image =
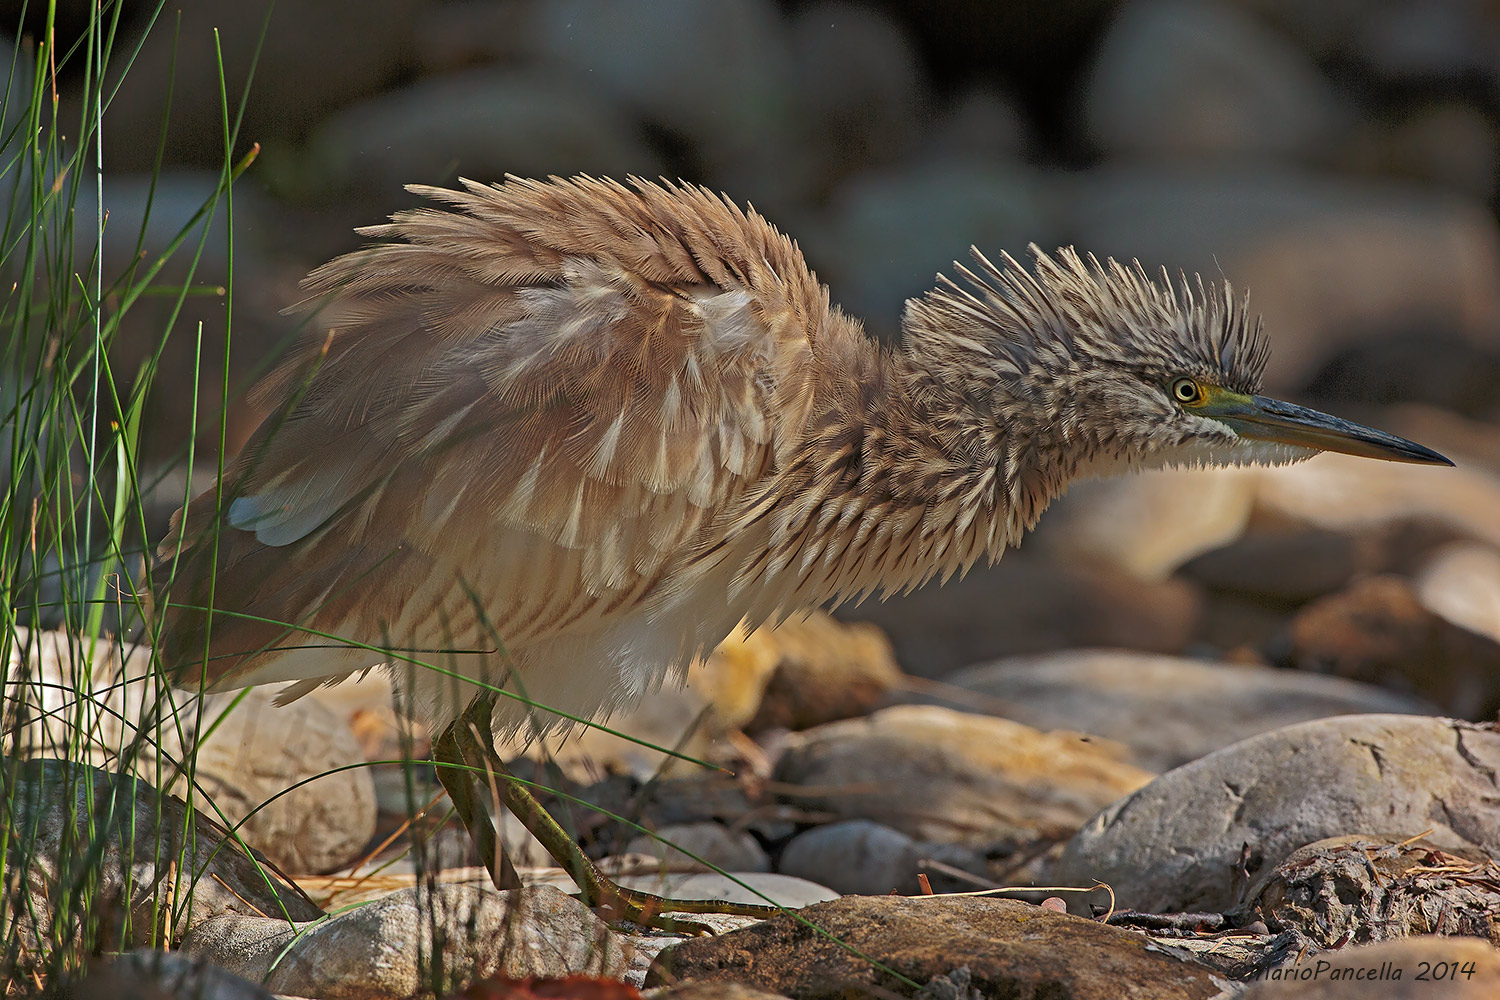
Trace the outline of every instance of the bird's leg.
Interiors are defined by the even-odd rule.
[[[494,695],[485,694],[478,696],[461,717],[451,724],[434,748],[435,757],[446,738],[454,737],[447,752],[469,767],[485,767],[496,779],[502,804],[510,810],[575,881],[587,906],[605,911],[609,917],[674,932],[692,934],[714,933],[712,928],[700,922],[667,917],[668,913],[722,913],[766,918],[781,911],[776,906],[715,900],[674,900],[617,885],[597,868],[574,839],[554,820],[521,780],[511,774],[494,748],[491,723]],[[506,856],[494,848],[495,836],[481,805],[472,798],[474,775],[462,768],[441,768],[468,785],[464,793],[472,816],[477,805],[484,829],[481,835],[466,816],[453,787],[443,780],[488,866],[490,858],[499,858],[511,877],[517,877]],[[497,887],[504,888],[501,872],[489,867]],[[459,739],[468,744],[460,749]]]
[[[449,724],[432,745],[439,778],[496,887],[503,890],[519,888],[522,883],[509,856],[496,837],[494,825],[481,797],[477,795],[477,769],[484,770],[488,765],[481,743],[472,728],[474,705]],[[489,711],[483,714],[487,723]]]

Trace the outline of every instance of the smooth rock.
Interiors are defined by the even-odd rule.
[[[377,825],[383,828],[392,821],[398,824],[426,808],[435,797],[444,792],[434,767],[427,763],[431,756],[432,738],[425,725],[398,710],[388,670],[377,670],[350,678],[330,687],[321,687],[305,696],[346,720],[359,747],[361,757],[371,764],[362,771],[369,776],[376,797]],[[516,836],[507,836],[504,842],[509,847],[518,842]]]
[[[1366,1000],[1378,996],[1382,1000],[1490,1000],[1500,994],[1500,951],[1485,942],[1467,938],[1415,937],[1353,947],[1309,957],[1282,972],[1283,978],[1253,982],[1238,1000]],[[1432,973],[1442,967],[1445,978],[1437,980]]]
[[[917,986],[967,965],[970,986],[982,996],[1117,998],[1126,983],[1135,996],[1164,1000],[1222,997],[1226,984],[1206,968],[1153,951],[1144,936],[1009,900],[936,896],[928,897],[850,896],[716,937],[687,940],[661,953],[647,984],[670,977],[697,982],[739,982],[808,1000],[835,1000],[876,988],[909,997]]]
[[[84,978],[65,987],[65,996],[72,1000],[272,1000],[275,995],[267,988],[188,955],[148,948],[140,948],[104,961],[96,961]]]
[[[785,847],[778,858],[778,871],[801,878],[816,873],[824,884],[842,894],[876,895],[893,892],[915,893],[916,842],[903,833],[869,820],[849,820],[815,827],[796,836]]]
[[[1273,392],[1299,386],[1338,349],[1407,329],[1444,330],[1476,344],[1493,344],[1500,327],[1500,229],[1490,211],[1475,201],[1422,188],[1247,166],[1135,166],[1106,166],[1059,179],[1056,204],[1066,215],[1071,240],[1103,257],[1140,260],[1149,271],[1164,266],[1214,278],[1230,274],[1236,289],[1253,289],[1252,311],[1262,314],[1275,347],[1266,380]]]
[[[921,843],[901,832],[868,820],[859,819],[820,825],[797,835],[783,848],[777,860],[778,872],[819,882],[842,894],[879,895],[895,892],[910,895],[922,892],[917,873],[928,874],[930,885],[938,892],[974,888],[972,883],[959,884],[924,862],[931,858],[978,875],[985,875],[984,856],[958,845]]]
[[[147,948],[125,952],[92,967],[82,981],[70,985],[68,995],[77,1000],[272,1000],[273,994],[262,986],[186,954]]]
[[[375,770],[383,824],[399,825],[425,810],[430,815],[442,816],[453,808],[451,800],[436,778],[435,769],[419,758],[409,765],[394,764]],[[482,865],[482,860],[463,825],[455,819],[411,842],[412,851],[399,858],[378,857],[367,862],[384,872],[430,873],[452,868]],[[497,800],[489,781],[480,776],[475,791],[487,810],[499,844],[517,867],[550,866],[556,862],[526,826]],[[558,783],[545,773],[525,776],[528,780],[540,781],[548,790]],[[551,798],[548,808],[557,808],[559,801]],[[348,873],[355,874],[369,867],[362,866]],[[561,799],[564,809],[569,800]],[[564,783],[566,791],[573,787]]]
[[[1411,583],[1400,576],[1384,575],[1360,579],[1345,590],[1308,604],[1287,624],[1285,633],[1271,648],[1276,660],[1299,669],[1325,672],[1416,694],[1456,716],[1473,719],[1492,718],[1500,707],[1500,641],[1454,624],[1424,607]]]
[[[347,767],[364,759],[347,722],[315,700],[302,699],[283,707],[274,706],[275,690],[260,689],[207,695],[199,702],[192,692],[168,687],[152,671],[147,648],[103,643],[90,662],[84,644],[57,632],[32,632],[17,628],[4,694],[6,719],[17,719],[24,708],[28,724],[18,737],[17,748],[26,755],[69,755],[112,770],[125,764],[170,794],[186,794],[187,780],[175,770],[187,747],[196,747],[195,805],[208,815],[239,823],[241,836],[283,870],[301,874],[327,872],[349,864],[367,846],[376,828],[376,800],[373,782],[366,769]],[[90,736],[79,749],[71,744],[80,732]],[[77,702],[72,692],[89,690],[88,699]],[[210,736],[198,742],[199,725]]]
[[[1360,713],[1437,714],[1434,706],[1419,699],[1341,678],[1301,672],[1114,650],[1078,650],[996,661],[967,668],[943,679],[948,690],[920,695],[921,699],[962,710],[992,712],[1044,731],[1070,728],[1129,746],[1135,765],[1161,773],[1256,734],[1323,717]],[[972,692],[977,698],[964,699],[963,692]]]
[[[1300,944],[1320,950],[1337,950],[1347,945],[1433,934],[1449,937],[1476,937],[1500,946],[1500,862],[1474,851],[1458,855],[1438,850],[1424,840],[1354,835],[1318,841],[1294,851],[1250,889],[1247,908],[1259,914],[1272,932],[1294,932]]]
[[[1041,732],[1016,722],[929,706],[896,706],[863,718],[826,724],[794,737],[777,765],[776,781],[809,787],[789,799],[805,807],[824,810],[843,819],[869,818],[919,840],[965,844],[982,849],[1014,847],[1043,839],[1067,837],[1100,808],[1147,783],[1152,775],[1119,759],[1120,748],[1092,744],[1074,734]]]
[[[54,940],[54,906],[71,904],[57,888],[90,882],[89,911],[111,921],[110,932],[121,948],[173,943],[205,921],[224,915],[283,913],[292,920],[313,920],[323,912],[302,893],[225,841],[226,833],[199,811],[190,825],[182,801],[161,795],[142,780],[58,760],[0,760],[0,795],[8,804],[5,869],[23,876],[5,885],[4,911],[15,916],[9,931],[21,942],[21,955],[45,955],[54,947],[71,945],[81,928],[60,917],[69,940]],[[101,845],[96,867],[87,867],[86,845]],[[25,899],[12,897],[19,887]]]
[[[1222,661],[1239,665],[1267,666],[1269,662],[1264,650],[1283,629],[1291,609],[1245,595],[1218,591],[1207,591],[1204,596],[1201,615],[1194,639],[1187,649],[1189,655],[1209,661]]]
[[[692,673],[688,682],[711,698],[721,722],[753,733],[769,729],[805,729],[822,723],[866,714],[879,705],[890,691],[900,686],[904,678],[889,641],[879,629],[869,624],[845,624],[820,611],[746,634],[738,630],[717,647],[700,670]]]
[[[516,866],[538,866],[555,864],[554,860],[543,845],[519,819],[498,804],[491,804],[490,811],[493,824],[496,828],[498,841]],[[464,836],[467,841],[466,831]]]
[[[353,878],[376,867],[382,874],[420,875],[424,877],[454,869],[482,866],[483,862],[467,831],[458,820],[425,835],[400,857],[377,857],[340,873]],[[487,788],[482,788],[480,795],[486,806],[500,846],[518,868],[550,867],[556,863],[537,838],[514,816],[491,799]],[[386,810],[385,821],[402,823],[428,805],[430,795],[412,807]],[[452,807],[451,800],[443,795],[433,808],[440,816]]]
[[[1178,768],[1110,806],[1087,823],[1067,845],[1050,875],[1061,884],[1091,884],[1096,877],[1113,885],[1118,906],[1153,912],[1222,911],[1235,904],[1244,886],[1232,874],[1247,844],[1251,876],[1310,842],[1363,829],[1412,837],[1430,830],[1429,841],[1446,848],[1477,848],[1494,857],[1500,844],[1500,735],[1493,728],[1453,720],[1393,715],[1359,715],[1317,720],[1258,735]]]
[[[1193,635],[1203,605],[1197,587],[1177,578],[1153,584],[1101,566],[1063,565],[1027,553],[1011,551],[995,566],[974,568],[966,577],[906,594],[839,610],[840,619],[867,620],[881,627],[890,638],[899,662],[908,673],[936,679],[964,666],[1002,657],[1081,647],[1116,647],[1166,653],[1181,653]]]
[[[642,1000],[641,994],[630,981],[584,975],[572,975],[561,977],[527,977],[520,979],[499,975],[476,981],[467,988],[450,996],[445,1000],[554,1000],[559,997],[568,1000]]]
[[[359,856],[375,833],[376,805],[373,784],[366,770],[358,767],[324,774],[362,761],[361,751],[346,721],[316,702],[275,706],[273,691],[250,691],[235,708],[228,710],[234,694],[212,695],[205,700],[205,727],[227,710],[222,722],[197,748],[197,796],[206,796],[233,821],[249,816],[242,829],[243,836],[285,870],[298,873],[319,873],[337,870]],[[308,783],[259,808],[295,783],[309,779]]]
[[[733,831],[719,823],[701,822],[700,823],[665,825],[656,830],[656,837],[641,835],[627,845],[626,852],[647,855],[658,859],[665,868],[674,871],[706,871],[705,865],[736,872],[764,872],[770,870],[770,863],[765,851],[751,834],[743,831]]]
[[[1424,518],[1400,518],[1345,531],[1315,526],[1258,507],[1249,532],[1235,542],[1195,558],[1181,568],[1180,575],[1203,586],[1205,599],[1193,651],[1198,655],[1219,654],[1238,661],[1271,662],[1288,619],[1310,600],[1338,592],[1362,576],[1392,573],[1405,576],[1416,574],[1432,561],[1434,553],[1461,535],[1449,526]],[[1419,434],[1413,440],[1430,440]]]
[[[783,995],[771,993],[738,983],[686,983],[676,987],[664,988],[648,991],[644,994],[649,1000],[788,1000]]]
[[[1260,21],[1228,4],[1164,0],[1135,0],[1122,7],[1100,44],[1085,90],[1084,113],[1090,138],[1108,154],[1172,158],[1203,156],[1237,157],[1310,156],[1331,147],[1352,119],[1327,78],[1304,52]]]
[[[329,686],[319,687],[300,698],[318,703],[343,718],[354,720],[366,715],[380,713],[379,720],[398,729],[405,728],[405,733],[372,733],[373,738],[369,744],[364,743],[364,735],[356,731],[356,735],[361,737],[361,746],[369,753],[389,752],[394,755],[402,752],[413,743],[427,740],[430,736],[421,722],[395,712],[396,695],[389,670],[376,669],[360,674],[355,674]]]
[[[561,78],[536,72],[482,68],[428,78],[349,106],[324,120],[310,144],[302,169],[305,186],[345,194],[351,190],[379,195],[383,203],[398,194],[403,183],[455,184],[459,176],[487,182],[500,180],[508,173],[532,177],[586,173],[624,178],[628,173],[655,178],[665,167],[608,99],[579,83],[583,78]]]
[[[716,873],[684,874],[661,874],[622,876],[616,880],[620,885],[674,899],[704,899],[763,904],[768,902],[791,909],[797,909],[838,897],[839,893],[830,888],[805,879],[768,872],[742,872],[723,875]]]
[[[269,987],[274,993],[327,1000],[381,1000],[388,997],[442,996],[480,977],[501,974],[515,978],[581,973],[619,978],[628,965],[628,945],[582,904],[549,886],[503,892],[471,885],[450,884],[401,890],[308,926],[290,926],[284,921],[260,917],[221,917],[198,926],[183,943],[184,950]]]
[[[8,659],[3,676],[3,725],[15,753],[21,756],[70,756],[82,763],[108,765],[118,760],[118,747],[141,743],[134,727],[127,731],[122,720],[139,723],[174,713],[179,696],[185,702],[188,696],[153,679],[148,663],[149,649],[104,637],[92,643],[88,638],[50,630],[34,630],[18,625],[6,640]],[[155,708],[159,696],[164,701],[160,709]]]
[[[1428,441],[1463,467],[1475,466],[1500,474],[1500,398],[1489,398],[1486,405],[1476,405],[1471,415],[1465,416],[1441,404],[1417,403],[1394,403],[1381,407],[1381,418],[1392,432],[1411,439]],[[1495,380],[1500,380],[1500,356],[1494,359]]]
[[[764,802],[760,797],[752,799],[744,783],[724,772],[698,770],[687,776],[642,782],[626,775],[613,775],[595,784],[577,789],[574,793],[579,799],[628,818],[659,827],[712,821],[725,824],[734,824]],[[629,836],[619,840],[620,849],[639,832],[632,830]],[[586,820],[580,819],[580,825],[590,825]]]
[[[1422,569],[1413,582],[1418,598],[1425,607],[1452,623],[1500,642],[1500,549],[1485,545],[1459,543],[1440,549]]]
[[[1027,545],[1074,562],[1102,561],[1132,577],[1153,582],[1165,581],[1180,565],[1199,554],[1236,540],[1244,532],[1254,504],[1255,481],[1248,469],[1162,470],[1149,474],[1078,483],[1046,513]]]
[[[1295,605],[1341,589],[1370,563],[1363,536],[1298,525],[1275,531],[1252,531],[1230,543],[1197,556],[1180,568],[1183,575],[1214,591],[1248,597],[1260,603],[1280,606]]]
[[[1386,0],[1334,0],[1321,4],[1307,4],[1297,0],[1234,0],[1236,5],[1252,11],[1297,43],[1299,47],[1314,53],[1320,58],[1336,56],[1352,57],[1355,41],[1350,36],[1350,24],[1378,16],[1389,5]]]
[[[1264,511],[1326,529],[1358,534],[1384,524],[1422,519],[1444,526],[1458,535],[1500,547],[1500,474],[1467,462],[1449,470],[1397,463],[1375,462],[1350,456],[1327,454],[1289,467],[1257,470],[1256,504]]]
[[[664,774],[683,777],[700,769],[681,759],[667,760],[659,748],[670,748],[697,759],[711,759],[720,749],[714,742],[732,730],[759,731],[777,727],[806,728],[822,722],[864,714],[883,702],[887,693],[901,684],[904,676],[882,631],[866,623],[846,623],[818,611],[746,634],[737,628],[706,660],[689,670],[685,687],[670,684],[608,721],[609,728],[629,738],[591,727],[563,736],[548,736],[540,743],[567,775],[581,781],[602,773],[627,773],[643,780]]]

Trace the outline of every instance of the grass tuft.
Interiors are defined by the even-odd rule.
[[[147,406],[169,338],[203,334],[175,329],[183,301],[202,290],[193,281],[217,212],[232,216],[232,184],[253,161],[254,153],[234,164],[226,154],[218,186],[165,246],[147,244],[171,109],[171,89],[161,111],[156,163],[139,220],[111,220],[108,211],[112,180],[104,154],[109,105],[139,52],[146,33],[127,43],[121,30],[122,1],[96,4],[80,38],[59,41],[52,4],[36,34],[25,34],[23,10],[13,40],[0,38],[10,57],[0,109],[0,276],[7,290],[0,311],[0,735],[0,889],[0,977],[14,994],[56,986],[83,972],[94,956],[129,945],[168,946],[175,918],[189,902],[197,875],[185,861],[195,828],[190,805],[178,836],[134,837],[135,774],[161,789],[192,785],[193,757],[173,761],[156,752],[168,728],[184,732],[177,706],[189,700],[172,692],[150,649],[131,642],[150,636],[148,521],[140,461]],[[113,348],[143,295],[173,303],[156,329],[128,326],[131,338],[149,337],[145,359],[135,371],[116,371]],[[137,867],[108,859],[110,841],[157,876],[157,885],[133,885]],[[230,148],[248,94],[239,94],[234,108],[224,101],[225,149]],[[46,828],[44,803],[64,803],[65,823]],[[42,756],[80,766],[32,768],[24,762]],[[84,765],[96,765],[120,777],[101,786]],[[163,2],[142,18],[147,31],[158,30]],[[196,426],[183,447],[191,482]],[[232,270],[220,293],[228,310],[232,297]],[[176,842],[179,857],[160,857],[163,844]],[[139,225],[131,240],[110,228]],[[128,256],[104,249],[135,245]],[[219,399],[221,425],[228,397]],[[158,282],[170,265],[171,283]]]

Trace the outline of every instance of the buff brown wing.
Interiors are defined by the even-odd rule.
[[[408,211],[365,233],[388,240],[330,263],[309,277],[317,334],[259,390],[278,407],[245,448],[218,505],[212,492],[193,501],[160,551],[166,587],[163,656],[183,674],[231,685],[336,676],[379,662],[381,655],[328,637],[415,650],[492,648],[496,635],[513,647],[598,626],[646,601],[673,560],[713,544],[714,517],[769,473],[796,433],[808,397],[806,354],[822,293],[793,246],[757,217],[697,189],[586,181],[511,182],[502,186],[420,191],[451,206]]]

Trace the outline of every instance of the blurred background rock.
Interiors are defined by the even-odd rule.
[[[798,240],[835,299],[883,338],[897,335],[901,305],[975,243],[990,255],[1067,245],[1248,286],[1273,338],[1268,389],[1422,440],[1460,462],[1451,472],[1325,457],[1289,470],[1172,473],[1085,486],[1061,503],[1021,551],[948,587],[839,612],[882,625],[912,682],[1006,656],[1092,645],[1321,671],[1398,689],[1418,703],[1476,716],[1500,705],[1500,200],[1500,7],[1485,0],[1029,0],[1000,4],[979,0],[651,0],[305,0],[268,9],[264,0],[198,0],[152,25],[104,127],[105,197],[115,231],[134,234],[159,141],[165,157],[148,249],[210,188],[222,157],[214,31],[223,43],[230,96],[241,91],[265,27],[236,156],[258,142],[262,155],[235,190],[236,284],[228,440],[234,449],[260,419],[241,391],[296,330],[281,314],[306,270],[359,242],[352,229],[414,202],[401,185],[554,173],[684,177],[751,203]],[[169,467],[185,440],[197,325],[207,346],[222,340],[223,301],[194,296],[174,332],[146,430],[146,459]],[[153,342],[159,318],[141,309],[117,345],[126,361]],[[197,280],[222,283],[227,263],[216,231]],[[35,25],[41,12],[4,0],[3,23]],[[210,468],[218,431],[201,418],[200,468]],[[145,33],[150,4],[126,9],[125,32]],[[217,401],[212,348],[204,355],[202,397]],[[124,246],[106,246],[106,270],[126,267]],[[63,78],[63,102],[76,101],[77,80]],[[173,95],[165,139],[160,126],[169,84]]]

